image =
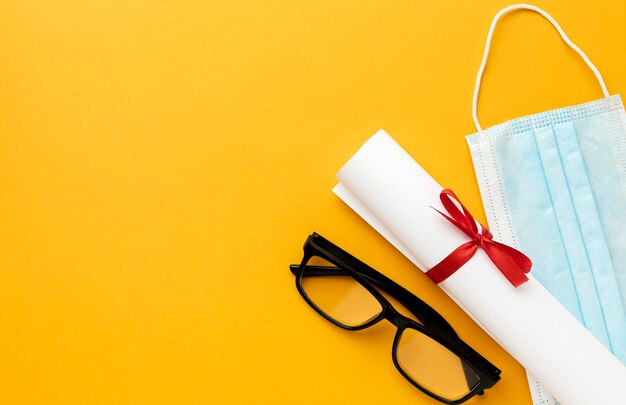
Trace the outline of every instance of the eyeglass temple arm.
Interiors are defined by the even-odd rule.
[[[374,285],[390,295],[403,305],[421,321],[424,325],[452,335],[458,338],[458,335],[449,323],[437,312],[426,303],[410,292],[381,273],[361,262],[360,264],[367,267],[356,269],[357,273],[364,277]],[[329,266],[306,266],[306,268],[313,271],[305,276],[329,276],[350,275],[350,273],[342,268]],[[290,267],[291,272],[295,275],[301,266],[293,263]]]

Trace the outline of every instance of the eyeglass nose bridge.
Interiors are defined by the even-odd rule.
[[[391,305],[388,305],[385,309],[384,318],[394,325],[399,331],[405,329],[411,323],[410,319],[403,315],[398,311]]]

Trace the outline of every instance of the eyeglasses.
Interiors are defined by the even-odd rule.
[[[461,340],[449,323],[436,311],[410,292],[316,233],[308,237],[304,247],[304,256],[300,265],[290,264],[290,270],[296,277],[296,287],[306,302],[322,316],[339,327],[353,332],[373,326],[384,318],[397,328],[392,350],[392,359],[399,372],[412,384],[424,393],[446,404],[460,404],[492,387],[500,378],[501,371]],[[405,307],[418,319],[419,323],[399,313],[384,296],[381,291],[387,294]]]

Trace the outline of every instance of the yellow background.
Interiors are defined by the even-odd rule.
[[[441,183],[454,189],[479,220],[485,220],[464,135],[472,133],[471,94],[489,23],[506,1],[159,1],[0,1],[0,399],[2,404],[247,404],[434,403],[409,385],[394,369],[390,355],[393,328],[383,325],[361,333],[345,332],[320,318],[299,297],[287,264],[299,261],[305,236],[315,230],[412,290],[444,315],[466,341],[503,370],[502,381],[474,404],[530,404],[524,370],[407,260],[331,193],[336,172],[371,134],[383,127]],[[479,110],[485,127],[522,115],[600,98],[601,92],[591,73],[542,18],[525,11],[505,17],[497,31]],[[612,94],[626,91],[626,15],[622,0],[597,1],[537,1],[552,14],[601,71]]]

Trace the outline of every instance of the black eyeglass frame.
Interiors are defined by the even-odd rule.
[[[290,265],[290,270],[296,277],[296,286],[303,299],[317,312],[330,322],[346,330],[357,331],[370,327],[385,318],[397,328],[392,347],[392,359],[397,370],[413,385],[422,392],[439,401],[448,404],[461,404],[475,395],[482,395],[485,389],[490,388],[500,380],[501,371],[462,340],[447,321],[435,310],[416,296],[395,282],[318,234],[313,232],[307,239],[304,245],[304,255],[300,265]],[[464,397],[457,399],[450,399],[442,397],[422,386],[411,378],[402,368],[397,359],[397,350],[402,334],[407,329],[414,329],[434,340],[459,357],[479,378],[478,382]],[[318,276],[349,275],[370,292],[380,303],[382,310],[380,314],[361,325],[355,326],[345,325],[329,316],[306,294],[301,282],[305,268],[310,271],[306,276]],[[409,310],[422,324],[399,313],[377,288],[388,294]],[[315,256],[323,258],[338,267],[320,266],[306,266],[310,259]]]

